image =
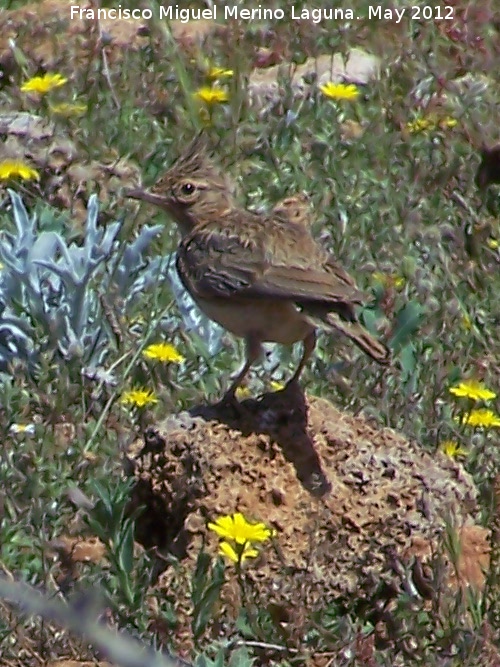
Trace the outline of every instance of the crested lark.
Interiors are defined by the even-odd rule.
[[[167,212],[178,224],[182,237],[177,253],[177,270],[185,287],[205,314],[228,330],[246,341],[246,363],[226,394],[226,398],[234,398],[235,391],[261,353],[261,342],[268,341],[289,345],[303,340],[303,356],[291,381],[297,380],[315,347],[317,327],[343,333],[380,364],[389,364],[389,350],[369,334],[356,319],[355,306],[364,302],[364,297],[348,274],[309,234],[308,210],[300,200],[299,205],[281,202],[270,215],[258,215],[242,208],[235,202],[229,182],[208,158],[205,144],[198,139],[193,142],[151,190],[128,190],[128,196],[154,204]]]

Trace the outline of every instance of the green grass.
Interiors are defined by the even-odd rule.
[[[286,194],[306,189],[318,218],[314,230],[375,300],[364,321],[394,346],[396,364],[382,374],[351,348],[323,337],[302,381],[309,393],[324,396],[345,409],[362,410],[381,424],[401,430],[431,452],[445,439],[456,439],[471,452],[465,463],[481,491],[484,526],[493,526],[493,481],[500,462],[498,431],[474,431],[454,421],[458,409],[447,389],[462,378],[475,375],[499,393],[500,252],[489,247],[487,238],[500,239],[499,218],[491,215],[474,185],[480,142],[494,143],[500,99],[494,44],[499,32],[479,18],[468,22],[469,32],[483,38],[482,44],[456,35],[454,42],[431,22],[403,22],[402,29],[360,21],[349,27],[331,23],[307,28],[299,22],[284,21],[274,26],[274,36],[261,24],[230,25],[224,37],[209,35],[201,46],[175,43],[168,26],[154,21],[136,49],[102,47],[91,28],[79,44],[72,42],[73,60],[65,53],[64,21],[52,21],[44,40],[58,47],[50,69],[66,75],[70,82],[50,95],[57,101],[81,101],[89,107],[81,118],[58,119],[55,144],[68,135],[76,148],[75,165],[126,158],[140,171],[146,184],[152,183],[205,121],[191,93],[205,83],[204,60],[235,70],[228,84],[230,103],[213,108],[208,133],[217,144],[220,159],[237,179],[242,203],[252,208],[269,207]],[[117,316],[117,331],[103,364],[113,371],[117,384],[99,385],[83,377],[81,359],[64,363],[31,314],[35,343],[44,349],[34,374],[20,361],[0,375],[0,412],[4,443],[0,460],[3,514],[0,524],[0,561],[5,572],[53,593],[55,564],[47,554],[47,543],[64,533],[76,514],[67,490],[76,487],[105,507],[107,497],[112,516],[93,512],[88,534],[100,535],[106,544],[109,566],[92,565],[82,570],[79,587],[101,586],[120,626],[151,645],[161,645],[160,631],[153,628],[144,590],[151,564],[147,553],[132,562],[130,528],[122,512],[126,497],[119,452],[154,418],[219,396],[239,364],[240,344],[230,342],[214,357],[197,338],[186,333],[167,285],[146,290],[123,322]],[[332,102],[315,90],[308,99],[295,99],[284,79],[281,97],[267,115],[250,106],[246,89],[256,47],[267,46],[299,64],[309,57],[359,46],[383,56],[381,78],[366,85],[358,102]],[[402,596],[392,616],[418,644],[419,665],[480,665],[479,628],[488,626],[492,643],[499,646],[498,621],[488,600],[459,601],[450,613],[423,607],[414,614],[413,601]],[[334,610],[319,621],[318,636],[304,637],[298,654],[269,653],[271,662],[296,665],[308,651],[334,652],[372,630],[365,616],[357,609]],[[55,198],[67,166],[41,169],[40,183],[15,185],[31,212],[38,211],[43,224],[79,242],[83,225]],[[166,230],[148,250],[152,256],[174,251],[178,235],[172,222],[147,207],[136,208],[115,191],[100,201],[104,221],[124,219],[119,238],[130,239],[146,223],[161,222]],[[38,72],[30,26],[23,26],[16,41],[15,66],[0,94],[2,109],[51,116],[46,100],[31,100],[18,91],[22,81]],[[138,352],[143,346],[167,337],[187,359],[183,366],[151,367]],[[146,411],[128,409],[118,400],[123,391],[139,383],[156,392],[160,401]],[[408,134],[405,123],[434,112],[457,119],[457,126]],[[105,183],[78,184],[69,180],[70,197],[86,199],[93,190],[106,194]],[[275,379],[287,379],[299,352],[283,351]],[[50,626],[41,625],[40,657],[58,650]],[[21,636],[3,650],[11,664],[37,664],[35,657],[20,661]],[[371,664],[411,664],[378,646]],[[464,229],[473,222],[489,222],[492,230],[483,239],[477,231],[467,246]],[[264,609],[258,611],[259,641],[275,643]],[[384,289],[372,275],[377,272],[404,279],[401,286]],[[11,424],[35,423],[36,437],[10,434]],[[13,221],[2,191],[1,227],[13,231]],[[364,130],[360,138],[345,139],[345,122],[360,123]],[[215,661],[224,656],[221,646],[197,646]],[[158,601],[167,627],[176,612],[163,600]],[[254,375],[257,390],[270,380],[258,367]],[[452,624],[464,622],[464,608],[475,612],[466,630]],[[70,424],[70,439],[60,438],[61,424]],[[456,81],[467,73],[476,84],[466,86]],[[341,391],[338,374],[350,384],[349,392]],[[362,664],[346,657],[330,664]],[[467,209],[450,195],[458,192]],[[165,326],[164,311],[174,315]]]

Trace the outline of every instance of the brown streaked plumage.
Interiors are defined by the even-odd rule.
[[[313,223],[309,198],[307,194],[303,192],[285,198],[281,200],[273,207],[272,211],[273,215],[281,217],[287,220],[291,223],[303,226],[305,229],[309,230]]]
[[[240,207],[235,201],[230,184],[207,156],[205,145],[196,139],[151,190],[128,190],[128,196],[155,204],[171,215],[178,223],[182,237],[177,253],[177,269],[183,284],[206,315],[234,334],[245,339],[247,348],[247,361],[225,396],[231,397],[261,352],[261,343],[267,341],[289,345],[303,340],[303,356],[291,381],[298,379],[315,346],[317,327],[342,332],[378,363],[387,364],[390,356],[387,348],[368,333],[356,319],[355,306],[364,302],[364,297],[348,274],[312,237],[305,217],[299,222],[291,222],[288,215],[291,207],[266,215],[258,215]]]

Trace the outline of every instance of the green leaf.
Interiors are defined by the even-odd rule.
[[[192,627],[194,637],[198,638],[201,634],[212,617],[212,613],[215,603],[219,600],[221,588],[225,581],[224,571],[225,567],[222,559],[218,559],[210,571],[204,567],[204,572],[206,572],[204,579],[198,579],[196,595],[197,601],[194,603],[194,594],[192,599],[194,604]],[[208,584],[202,591],[202,583]],[[205,558],[203,564],[205,566]]]
[[[374,333],[376,330],[376,324],[378,317],[377,312],[372,308],[364,308],[360,313],[360,318],[363,324],[369,332]]]
[[[416,367],[416,363],[415,348],[413,344],[409,343],[408,345],[404,346],[401,350],[399,357],[403,372],[403,381],[405,381],[411,377],[415,371]]]
[[[201,602],[206,585],[211,563],[211,556],[205,552],[203,548],[202,548],[199,553],[197,558],[195,570],[192,579],[192,588],[191,595],[192,601],[195,606]]]
[[[220,599],[220,593],[224,580],[216,580],[209,585],[205,591],[203,596],[198,605],[195,606],[193,610],[193,619],[192,628],[194,637],[197,638],[201,635],[208,623],[212,617],[212,613],[215,603]]]
[[[225,663],[225,648],[220,648],[217,653],[215,659],[212,660],[205,655],[198,656],[195,662],[196,667],[224,667]]]
[[[132,573],[134,565],[134,523],[130,520],[126,520],[122,528],[122,533],[120,537],[120,541],[118,547],[118,560],[120,569],[130,577]]]
[[[385,296],[386,290],[384,286],[381,282],[376,281],[371,287],[371,290],[373,294],[374,299],[374,303],[378,305],[382,300]],[[366,308],[365,310],[371,310]]]
[[[396,317],[396,322],[394,328],[394,332],[389,342],[389,347],[398,352],[408,340],[418,329],[425,313],[425,309],[421,304],[416,301],[410,301],[399,311]]]
[[[248,650],[246,646],[241,646],[233,652],[230,658],[229,663],[229,667],[251,667],[255,659],[249,656]]]
[[[255,634],[248,620],[247,610],[241,608],[238,617],[235,624],[236,629],[246,638],[254,638]]]

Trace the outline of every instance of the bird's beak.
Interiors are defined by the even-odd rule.
[[[131,188],[133,189],[124,189],[124,195],[127,197],[144,201],[160,207],[164,207],[168,205],[168,201],[167,198],[161,195],[155,194],[147,190],[137,189]]]

